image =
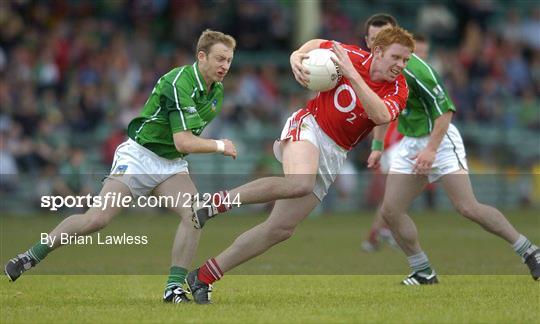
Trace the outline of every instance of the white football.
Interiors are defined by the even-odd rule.
[[[339,69],[331,59],[332,56],[336,57],[332,51],[328,49],[315,49],[309,52],[308,51],[309,58],[302,61],[303,67],[310,72],[309,79],[308,88],[313,91],[322,92],[333,89],[337,84],[341,76]]]

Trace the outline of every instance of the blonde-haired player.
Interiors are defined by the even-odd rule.
[[[174,68],[159,79],[143,108],[142,113],[128,125],[128,140],[117,147],[110,174],[105,181],[99,196],[106,198],[111,195],[136,197],[146,195],[176,197],[178,192],[191,195],[197,192],[188,172],[188,163],[184,158],[190,153],[216,153],[236,158],[236,149],[231,141],[200,138],[201,131],[220,113],[224,95],[222,81],[227,74],[232,62],[236,42],[234,38],[218,31],[206,30],[201,35],[197,43],[196,60],[193,64]],[[53,250],[62,246],[59,238],[62,234],[73,235],[83,235],[92,233],[104,228],[123,208],[116,206],[104,206],[107,208],[91,207],[83,214],[73,215],[65,219],[48,234],[49,238],[55,238],[54,243],[48,244],[37,243],[27,251],[11,259],[5,266],[5,273],[13,282],[25,271],[38,264]],[[191,226],[191,210],[182,206],[167,206],[179,215],[181,219],[172,248],[172,261],[163,299],[165,302],[178,303],[189,301],[182,285],[197,248],[200,232]]]

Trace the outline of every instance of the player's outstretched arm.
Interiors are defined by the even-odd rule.
[[[194,135],[188,130],[174,133],[173,137],[176,149],[180,152],[185,153],[221,153],[226,156],[230,156],[236,159],[237,153],[235,146],[231,141],[227,139],[217,140],[201,138]]]
[[[384,138],[389,125],[390,124],[385,124],[374,127],[373,132],[373,139],[372,143],[371,152],[368,158],[367,163],[367,167],[372,169],[376,169],[380,167],[380,160],[382,156]]]

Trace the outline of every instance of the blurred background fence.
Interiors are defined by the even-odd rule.
[[[372,13],[385,12],[395,15],[401,25],[413,32],[426,35],[431,43],[430,62],[441,75],[458,109],[454,119],[464,138],[475,189],[481,201],[507,208],[529,207],[538,208],[540,203],[540,6],[537,1],[454,0],[428,1],[307,1],[168,1],[164,0],[40,1],[0,1],[0,212],[26,212],[39,209],[38,196],[46,194],[96,193],[102,177],[108,172],[116,146],[124,140],[126,126],[140,111],[158,78],[175,66],[190,64],[195,60],[194,48],[198,35],[206,28],[221,30],[236,37],[238,48],[231,70],[224,82],[226,93],[222,114],[202,136],[231,139],[238,145],[240,157],[236,161],[215,155],[190,155],[188,161],[200,191],[214,191],[264,174],[280,172],[280,165],[273,159],[271,144],[278,135],[285,119],[312,95],[294,81],[288,63],[288,54],[308,38],[332,39],[365,47],[363,23]],[[351,152],[344,174],[323,206],[322,210],[352,210],[374,208],[381,194],[377,182],[364,165],[370,150],[368,140]],[[425,200],[430,207],[449,208],[448,202],[438,188]],[[420,198],[416,208],[425,206]]]

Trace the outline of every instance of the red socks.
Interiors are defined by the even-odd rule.
[[[217,209],[218,213],[223,213],[229,210],[233,207],[231,199],[227,190],[223,190],[225,191],[220,191],[212,195],[212,202],[213,206]]]
[[[223,272],[222,271],[217,263],[214,258],[210,258],[203,266],[201,266],[198,272],[198,278],[200,281],[205,283],[209,285],[218,280],[223,276]]]

